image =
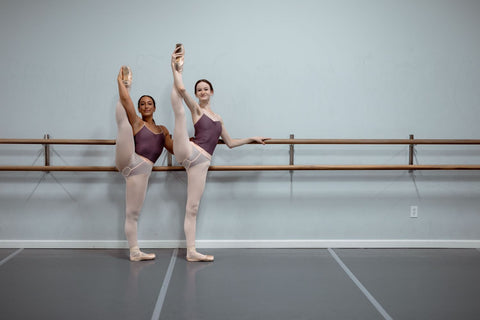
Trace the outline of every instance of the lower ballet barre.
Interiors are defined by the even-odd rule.
[[[317,171],[338,170],[364,171],[365,170],[407,170],[411,171],[418,170],[480,170],[480,165],[474,164],[432,164],[422,165],[413,163],[416,145],[480,145],[480,140],[468,139],[415,139],[411,134],[409,139],[295,139],[294,135],[290,135],[290,139],[273,139],[265,141],[266,144],[280,144],[289,145],[290,149],[290,161],[289,165],[236,165],[210,166],[209,171],[304,171],[313,170]],[[380,165],[294,165],[294,144],[325,145],[409,145],[409,164]],[[0,166],[0,171],[91,171],[95,172],[102,171],[118,171],[114,166],[54,166],[50,165],[50,151],[49,146],[53,144],[72,145],[115,145],[115,140],[97,139],[51,139],[47,133],[43,139],[0,139],[0,144],[41,144],[44,148],[45,165],[41,166],[10,166],[4,165]],[[171,156],[169,153],[168,166],[154,166],[152,171],[183,171],[184,167],[171,165]],[[223,140],[219,140],[219,144],[223,144]]]
[[[458,165],[249,165],[227,166],[210,166],[208,171],[302,171],[306,171],[310,170],[315,171],[343,171],[388,170],[480,170],[480,165],[463,165]],[[102,171],[118,171],[115,167],[111,166],[0,166],[0,171],[85,171],[97,172]],[[152,171],[182,171],[185,169],[181,166],[154,166]]]

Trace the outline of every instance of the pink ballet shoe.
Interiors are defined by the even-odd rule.
[[[186,260],[190,262],[210,262],[214,261],[214,256],[212,255],[205,255],[197,253],[194,253],[196,254],[191,256],[187,255],[186,258]]]
[[[122,80],[124,84],[127,88],[130,88],[132,83],[132,72],[129,66],[123,66],[122,69]]]
[[[184,49],[183,44],[177,42],[175,52],[177,54],[181,54],[181,56],[176,58],[175,65],[175,69],[179,72],[181,73],[183,71],[184,57]]]
[[[137,247],[130,250],[130,261],[141,261],[152,260],[156,258],[156,255],[152,253],[145,253],[139,250],[138,247]]]

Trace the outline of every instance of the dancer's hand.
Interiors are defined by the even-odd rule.
[[[261,137],[254,137],[250,138],[255,142],[257,142],[257,143],[265,145],[265,141],[268,140],[272,139],[271,138]]]
[[[183,67],[183,62],[185,54],[184,48],[182,46],[180,51],[180,47],[177,47],[172,54],[171,63],[172,69],[175,71],[179,71],[181,74]],[[180,70],[177,70],[176,65],[180,64]]]
[[[118,83],[123,83],[123,74],[122,70],[124,66],[121,66],[121,67],[118,74],[117,79]]]
[[[174,71],[175,71],[175,62],[177,58],[177,54],[174,53],[176,52],[172,53],[171,58],[171,66]]]
[[[129,67],[124,65],[124,66],[121,67],[118,75],[117,80],[119,84],[121,83],[128,89],[131,87],[132,83],[132,78],[131,71]]]

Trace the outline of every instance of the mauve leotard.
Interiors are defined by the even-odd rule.
[[[144,125],[140,131],[134,136],[135,146],[135,152],[139,155],[144,157],[148,159],[154,163],[162,153],[165,143],[165,137],[163,133],[155,134]]]
[[[220,121],[215,121],[210,118],[207,115],[203,114],[200,119],[196,122],[194,126],[195,132],[195,137],[192,141],[206,151],[212,156],[217,144],[222,131],[222,125]]]

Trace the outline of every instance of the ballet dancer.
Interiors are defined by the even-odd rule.
[[[259,137],[254,137],[242,139],[232,139],[225,128],[222,118],[211,109],[210,99],[214,92],[212,85],[208,80],[202,79],[196,82],[194,89],[198,102],[188,94],[184,86],[182,76],[184,56],[183,46],[178,45],[172,55],[171,61],[174,83],[171,96],[172,106],[175,117],[175,124],[173,138],[173,146],[176,160],[185,167],[187,174],[187,198],[184,228],[187,250],[186,261],[213,261],[214,257],[210,255],[205,255],[196,251],[195,243],[196,223],[197,214],[200,202],[205,186],[207,173],[214,150],[220,136],[229,148],[237,147],[248,143],[255,142],[263,144],[269,138]],[[190,142],[187,130],[185,112],[182,102],[182,97],[190,111],[195,131],[195,137]]]
[[[130,250],[130,261],[155,260],[155,254],[140,251],[137,238],[137,224],[146,193],[149,178],[154,164],[162,152],[164,147],[173,155],[173,144],[172,139],[166,127],[155,123],[153,116],[156,108],[154,99],[146,94],[138,100],[138,110],[142,117],[138,116],[129,92],[132,84],[132,73],[130,67],[122,66],[117,77],[119,96],[119,101],[116,106],[116,120],[118,128],[118,133],[116,141],[116,167],[126,179],[126,209],[125,232]]]

